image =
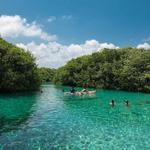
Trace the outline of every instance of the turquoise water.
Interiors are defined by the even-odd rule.
[[[79,149],[90,150],[150,150],[150,94],[134,93],[119,91],[115,91],[101,90],[97,91],[96,95],[90,96],[82,96],[64,95],[62,91],[63,87],[52,85],[43,85],[42,87],[43,93],[29,93],[4,95],[0,95],[0,149],[9,150],[9,149],[18,150],[27,150],[62,149],[70,149],[81,150]],[[109,106],[109,102],[111,99],[115,99],[116,104],[113,108]],[[124,103],[125,98],[130,101],[130,107],[126,107]]]

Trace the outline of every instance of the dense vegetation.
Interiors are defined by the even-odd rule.
[[[36,90],[39,88],[41,81],[40,83],[40,78],[39,76],[37,67],[35,63],[35,59],[33,57],[29,52],[25,52],[24,50],[17,47],[11,44],[0,38],[0,92],[8,92],[21,91]]]
[[[55,74],[54,81],[56,83],[60,83],[64,85],[71,85],[80,86],[84,83],[88,84],[88,87],[92,87],[110,89],[126,90],[131,91],[137,91],[150,92],[150,50],[146,50],[133,48],[125,48],[123,49],[104,49],[103,51],[94,53],[91,55],[89,55],[77,58],[78,59],[73,59],[70,61],[64,66],[58,69]]]
[[[114,49],[105,49],[102,51],[94,53],[91,55],[84,56],[74,59],[70,61],[64,66],[56,70],[47,68],[37,68],[34,57],[28,52],[25,52],[24,50],[13,45],[0,38],[0,92],[7,92],[22,91],[37,90],[42,82],[52,82],[61,84],[66,85],[70,85],[81,86],[86,83],[89,87],[111,89],[126,90],[131,91],[135,91],[150,92],[150,50],[138,49],[134,48]]]
[[[52,82],[55,72],[55,69],[46,68],[42,67],[43,68],[39,68],[38,70],[40,78],[42,82]]]

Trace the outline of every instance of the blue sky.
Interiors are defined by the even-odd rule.
[[[93,38],[100,41],[105,41],[112,42],[120,46],[128,46],[136,44],[149,37],[150,35],[150,9],[149,11],[150,4],[150,0],[37,0],[12,0],[14,1],[6,0],[1,0],[0,11],[1,14],[10,15],[14,15],[16,14],[24,17],[31,21],[35,20],[40,23],[44,25],[46,31],[51,33],[58,34],[60,38],[60,41],[67,43],[76,42],[82,42],[88,39],[92,39]],[[48,17],[53,16],[60,17],[63,15],[71,15],[73,18],[68,21],[57,20],[51,24],[50,24],[45,21]]]
[[[34,22],[46,33],[50,35],[56,35],[58,39],[59,44],[67,45],[83,43],[88,40],[92,40],[93,39],[102,43],[112,43],[120,47],[126,47],[133,46],[135,47],[139,44],[146,42],[147,45],[150,41],[150,4],[150,0],[1,0],[0,5],[0,15],[13,16],[17,15],[27,20],[26,23],[31,24]],[[27,38],[19,36],[13,39],[8,36],[6,39],[11,39],[9,40],[16,43],[19,42],[28,41]],[[34,40],[30,38],[32,42],[33,41],[40,43],[41,39],[34,38]]]

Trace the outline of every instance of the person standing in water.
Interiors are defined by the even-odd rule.
[[[112,98],[112,102],[111,100],[110,104],[113,108],[115,106],[115,102]]]
[[[129,104],[129,101],[127,100],[126,99],[125,104],[128,108]]]
[[[87,92],[87,86],[85,82],[82,87],[84,88],[82,89],[81,93],[86,92],[87,94],[88,90]]]
[[[74,86],[72,86],[71,90],[70,88],[70,93],[74,94],[76,92]]]

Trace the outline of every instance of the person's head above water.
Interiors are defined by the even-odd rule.
[[[113,98],[110,103],[111,106],[114,106],[115,102]]]
[[[129,106],[129,101],[127,99],[125,102],[126,106]]]
[[[71,93],[75,93],[75,87],[73,85],[70,90]]]

